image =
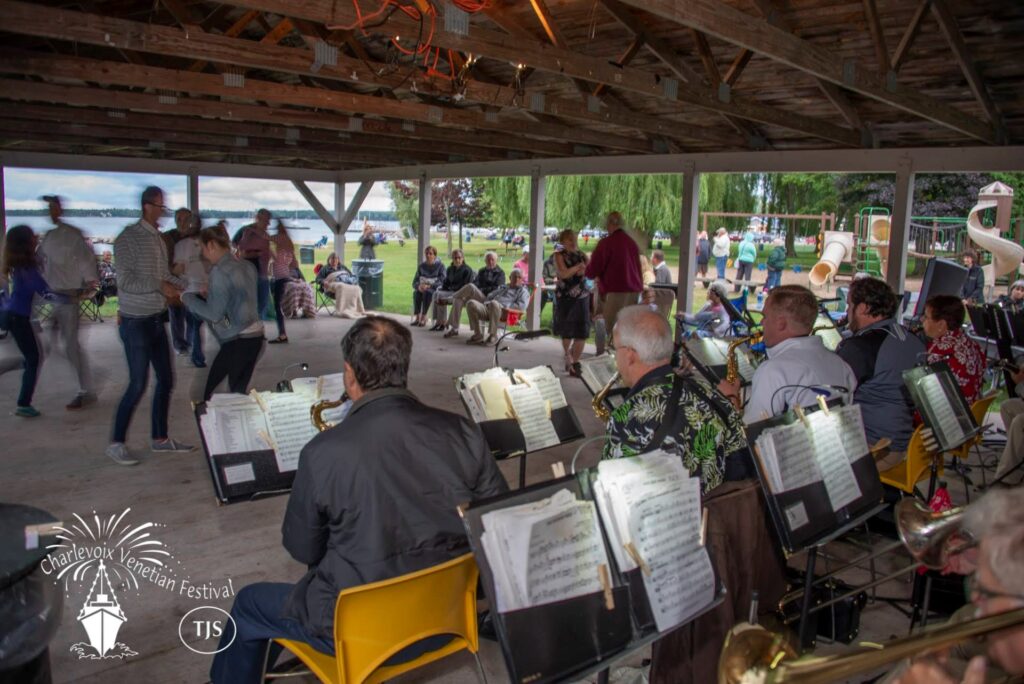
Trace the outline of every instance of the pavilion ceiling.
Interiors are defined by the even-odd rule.
[[[729,151],[1004,145],[1024,139],[1024,3],[1011,0],[457,0],[232,0],[223,3],[188,0],[92,0],[32,2],[0,0],[0,149],[268,165],[327,170],[571,156]]]

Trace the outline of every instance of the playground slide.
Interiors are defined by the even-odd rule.
[[[821,257],[809,273],[810,286],[819,287],[830,281],[838,271],[840,264],[845,261],[849,261],[852,256],[854,247],[854,237],[852,232],[826,231],[823,240],[824,244]]]
[[[979,246],[992,254],[992,262],[983,267],[986,286],[990,286],[995,283],[996,278],[1017,271],[1024,274],[1024,268],[1021,263],[1024,259],[1024,246],[1000,236],[1000,231],[998,227],[986,227],[981,224],[980,214],[986,210],[997,206],[997,202],[993,200],[982,200],[972,208],[967,221],[967,228],[970,239]]]

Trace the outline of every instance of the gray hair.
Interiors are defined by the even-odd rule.
[[[728,299],[728,286],[724,280],[716,280],[710,285],[709,290],[713,291],[722,300]]]
[[[1011,292],[1017,288],[1024,288],[1024,279],[1020,279],[1013,282],[1010,286],[1007,292]]]
[[[488,257],[493,257],[497,261],[498,257],[497,253],[494,251],[487,251],[484,255],[484,257],[485,261]]]
[[[509,275],[509,277],[510,281],[513,276],[518,276],[519,278],[523,278],[522,270],[518,268],[514,268],[510,270]]]
[[[643,364],[648,365],[667,363],[671,358],[673,351],[673,338],[671,326],[666,318],[657,311],[652,311],[647,305],[632,305],[619,310],[614,329],[618,336],[617,345],[634,349]]]
[[[1017,488],[1010,490],[997,490],[989,492],[967,509],[964,522],[966,530],[977,540],[984,540],[989,554],[989,565],[998,580],[1009,593],[1024,594],[1024,489]]]

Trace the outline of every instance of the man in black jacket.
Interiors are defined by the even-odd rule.
[[[489,250],[485,255],[485,266],[477,272],[475,282],[467,285],[456,292],[452,297],[452,310],[449,316],[448,323],[449,329],[445,332],[444,337],[456,337],[459,333],[462,311],[469,301],[484,302],[491,293],[507,283],[505,274],[497,262],[497,254]]]
[[[326,653],[334,653],[333,616],[338,594],[344,589],[402,575],[442,563],[468,551],[468,544],[456,505],[507,491],[507,486],[477,426],[464,417],[424,405],[406,388],[412,341],[409,330],[389,318],[370,316],[356,321],[342,341],[346,393],[354,403],[343,422],[315,438],[303,448],[282,529],[284,547],[309,570],[297,584],[257,583],[241,589],[231,610],[237,630],[225,629],[220,645],[231,645],[215,657],[211,671],[211,682],[258,683],[267,640],[278,637],[303,641]],[[418,642],[398,655],[412,657],[440,646],[436,639]]]

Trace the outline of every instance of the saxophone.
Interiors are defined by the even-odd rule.
[[[318,431],[322,432],[334,427],[334,424],[323,419],[322,415],[325,410],[335,408],[341,405],[346,399],[344,393],[340,399],[332,401],[330,400],[323,400],[312,406],[310,411],[312,424],[316,427]]]
[[[738,367],[737,348],[742,345],[748,343],[752,343],[759,335],[751,335],[749,336],[737,338],[729,343],[726,354],[727,357],[725,381],[732,383],[737,382],[740,378]]]
[[[592,408],[596,417],[606,424],[610,418],[611,412],[605,403],[605,399],[610,391],[621,378],[620,372],[616,371],[609,380],[594,396],[592,400]]]

